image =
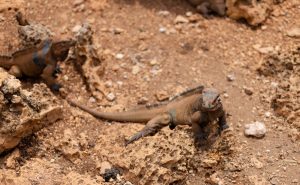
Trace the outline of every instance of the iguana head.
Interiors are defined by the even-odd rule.
[[[202,108],[205,110],[210,111],[214,111],[218,109],[218,108],[222,106],[219,92],[216,89],[212,88],[205,88],[202,93]]]
[[[64,41],[53,42],[51,50],[52,50],[52,53],[56,60],[60,61],[64,61],[67,58],[68,54],[70,48],[74,46],[76,42],[73,40],[62,40]]]

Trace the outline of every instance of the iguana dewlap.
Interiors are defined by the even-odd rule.
[[[65,60],[68,54],[69,48],[75,45],[75,42],[71,40],[62,41],[54,42],[48,40],[43,42],[37,46],[35,46],[14,52],[11,56],[0,56],[0,66],[10,71],[9,73],[17,77],[25,76],[34,77],[41,76],[45,81],[48,86],[57,91],[60,85],[55,82],[54,74],[57,67],[57,62]]]
[[[201,93],[193,94],[176,101],[157,107],[150,109],[145,108],[140,110],[120,112],[99,112],[78,103],[72,100],[68,99],[71,104],[80,108],[98,118],[116,121],[125,122],[132,122],[147,123],[145,127],[139,132],[133,136],[128,140],[127,144],[137,140],[142,137],[155,134],[161,129],[166,126],[170,126],[171,129],[175,128],[178,125],[191,125],[196,138],[201,139],[205,136],[203,129],[207,124],[213,121],[218,120],[219,126],[219,132],[228,127],[226,123],[225,112],[223,109],[219,94],[216,89],[207,88]]]

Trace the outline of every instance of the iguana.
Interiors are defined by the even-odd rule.
[[[166,126],[173,130],[177,125],[191,125],[196,140],[204,139],[208,136],[204,131],[205,126],[209,123],[218,120],[219,127],[218,132],[220,135],[222,130],[228,128],[226,121],[226,116],[220,99],[220,95],[216,89],[212,88],[205,88],[199,93],[193,93],[176,101],[172,101],[164,105],[158,106],[151,109],[144,108],[139,110],[120,112],[99,112],[68,98],[67,100],[71,105],[76,106],[85,111],[98,118],[115,121],[126,122],[146,123],[146,126],[140,131],[131,137],[126,143],[126,145],[148,135],[153,135]]]
[[[196,6],[196,8],[204,17],[208,17],[209,13],[210,12],[212,11],[216,13],[221,16],[224,16],[226,13],[226,4],[225,0],[189,0],[189,1],[192,5]]]
[[[68,55],[69,48],[75,45],[75,41],[71,40],[67,40],[59,41],[54,42],[50,40],[46,40],[36,46],[29,47],[15,52],[9,56],[0,56],[0,66],[10,71],[9,73],[17,77],[25,76],[34,77],[41,76],[49,87],[54,90],[58,90],[61,86],[55,82],[55,74],[57,71],[57,62],[65,60]]]

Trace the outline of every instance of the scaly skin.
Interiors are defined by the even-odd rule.
[[[126,122],[133,122],[146,123],[146,126],[139,132],[130,138],[126,143],[126,145],[135,141],[145,136],[153,135],[166,126],[170,126],[170,129],[174,129],[178,125],[191,125],[196,139],[202,139],[206,137],[203,128],[209,123],[213,121],[218,120],[219,126],[219,135],[222,130],[228,127],[226,122],[225,113],[221,104],[219,94],[215,89],[209,88],[205,88],[202,93],[198,94],[193,94],[177,101],[173,101],[165,105],[164,105],[150,109],[145,108],[140,110],[120,112],[99,112],[92,109],[86,106],[80,104],[72,100],[68,99],[71,105],[76,106],[85,111],[98,118],[115,121]]]
[[[57,41],[59,42],[45,41],[40,44],[40,45],[28,48],[15,52],[10,56],[0,56],[0,66],[10,71],[9,73],[17,77],[25,76],[34,77],[41,76],[45,80],[46,84],[54,90],[59,90],[60,85],[55,82],[54,75],[57,69],[57,61],[62,61],[66,59],[70,47],[75,46],[75,42],[71,40],[64,41]]]

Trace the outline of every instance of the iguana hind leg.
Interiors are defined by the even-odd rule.
[[[126,145],[127,145],[143,137],[156,134],[157,132],[163,128],[163,127],[168,126],[171,121],[172,120],[170,115],[167,113],[163,113],[151,119],[142,130],[137,133],[130,138],[125,144]]]
[[[22,72],[18,66],[15,65],[11,66],[11,67],[8,72],[10,74],[18,78],[22,77]]]

